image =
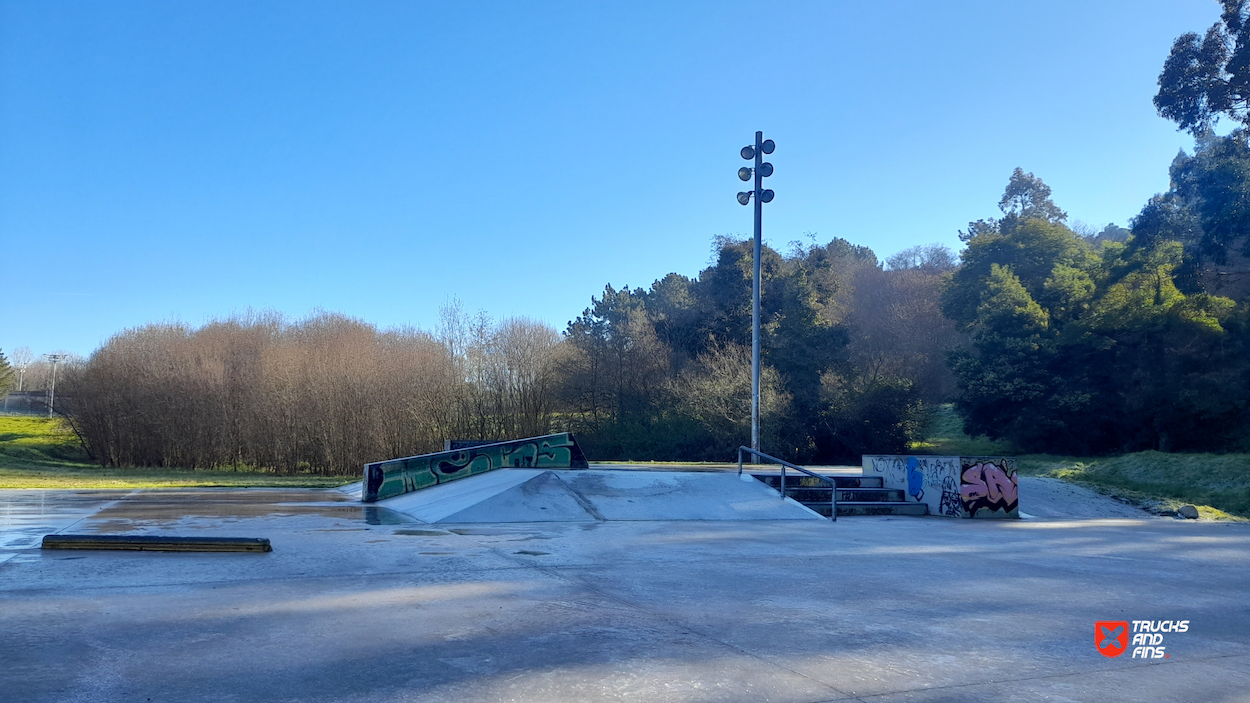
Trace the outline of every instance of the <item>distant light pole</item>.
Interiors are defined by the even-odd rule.
[[[754,190],[749,192],[738,192],[737,201],[743,205],[749,204],[753,195],[755,200],[754,215],[754,250],[752,368],[751,447],[757,452],[761,451],[759,436],[760,398],[760,313],[762,204],[773,201],[774,191],[762,188],[762,179],[773,174],[773,164],[762,161],[762,155],[774,153],[775,145],[771,139],[765,140],[761,131],[756,131],[754,146],[743,147],[740,153],[743,159],[754,160],[755,168],[740,167],[738,174],[741,181],[749,181],[754,175]],[[753,463],[759,463],[759,457],[753,456]]]
[[[23,358],[22,360],[18,361],[17,368],[19,375],[19,387],[17,390],[18,393],[22,393],[24,384],[24,374],[29,363],[28,359]],[[10,394],[6,393],[4,400],[4,413],[8,412]],[[29,402],[26,407],[29,411]]]
[[[55,392],[56,370],[57,363],[66,359],[68,355],[62,354],[49,354],[45,357],[50,360],[52,364],[52,373],[49,402],[48,403],[48,418],[53,417],[53,409],[55,397]]]

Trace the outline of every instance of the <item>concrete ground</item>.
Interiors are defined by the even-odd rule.
[[[830,521],[660,521],[431,525],[379,507],[352,502],[344,492],[249,489],[110,492],[0,491],[0,699],[17,701],[836,701],[1250,701],[1250,525],[1129,517],[1044,517],[1015,521],[859,517]],[[275,550],[267,554],[194,554],[32,550],[43,531],[269,537]],[[1092,643],[1098,620],[1190,620],[1188,633],[1165,635],[1166,659],[1105,658]],[[1047,502],[1046,485],[1021,481],[1021,510],[1034,516],[1063,509]]]

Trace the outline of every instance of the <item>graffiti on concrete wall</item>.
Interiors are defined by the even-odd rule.
[[[881,475],[884,487],[902,492],[905,500],[927,504],[930,514],[955,517],[996,518],[1019,518],[1016,459],[1007,457],[987,457],[864,455],[862,468],[865,476]]]
[[[952,517],[959,517],[964,515],[961,493],[956,479],[952,476],[944,476],[939,510],[937,514]]]
[[[1015,458],[960,457],[960,487],[963,510],[968,517],[979,518],[1019,517],[1016,463]]]
[[[585,456],[571,433],[556,434],[403,458],[367,464],[364,469],[363,502],[372,502],[500,468],[588,468]]]
[[[863,458],[863,474],[868,475],[878,475],[882,477],[884,487],[903,491],[906,501],[928,504],[930,514],[957,517],[962,516],[962,503],[959,498],[959,456],[909,456],[889,455],[867,456]]]

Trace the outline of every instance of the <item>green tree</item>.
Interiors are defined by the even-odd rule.
[[[949,359],[960,389],[957,404],[970,433],[1011,440],[1021,450],[1081,453],[1144,449],[1226,449],[1235,443],[1250,411],[1250,357],[1246,355],[1245,310],[1226,298],[1182,290],[1176,275],[1186,261],[1182,244],[1169,238],[1188,216],[1175,199],[1158,198],[1134,224],[1134,235],[1125,242],[1106,242],[1095,251],[1085,239],[1059,223],[1036,218],[1022,218],[1014,227],[980,233],[969,241],[962,267],[947,278],[942,301],[944,312],[972,336],[971,349],[954,353]]]
[[[1108,250],[1104,264],[1107,275],[1086,316],[1076,326],[1066,343],[1068,355],[1082,360],[1088,376],[1096,378],[1106,390],[1099,398],[1106,417],[1118,420],[1109,430],[1119,448],[1173,450],[1224,449],[1234,445],[1246,416],[1250,374],[1245,348],[1244,307],[1239,311],[1231,299],[1199,293],[1185,295],[1176,284],[1174,273],[1184,260],[1179,242],[1162,242],[1146,247],[1130,240],[1129,246]]]
[[[1036,301],[1009,265],[992,263],[986,276],[975,284],[978,289],[978,303],[966,326],[972,335],[973,349],[953,352],[950,364],[957,377],[960,393],[956,405],[965,421],[965,429],[971,434],[1010,439],[1024,447],[1044,442],[1052,435],[1062,431],[1062,422],[1053,417],[1050,401],[1058,391],[1055,378],[1056,338],[1049,312]]]
[[[1210,132],[1219,116],[1225,117],[1250,127],[1250,34],[1247,23],[1250,18],[1246,0],[1221,0],[1221,18],[1201,38],[1195,33],[1186,33],[1176,39],[1158,80],[1159,90],[1154,99],[1154,104],[1160,115],[1196,136]]]
[[[1250,257],[1250,177],[1250,148],[1245,131],[1237,131],[1227,137],[1200,139],[1193,157],[1177,157],[1170,170],[1173,192],[1198,221],[1197,231],[1183,232],[1180,241],[1189,243],[1201,259],[1219,265],[1228,265],[1231,252]]]
[[[1184,245],[1183,259],[1174,272],[1179,287],[1186,293],[1219,293],[1241,301],[1250,298],[1250,147],[1245,130],[1238,130],[1225,137],[1206,135],[1198,139],[1193,156],[1180,152],[1170,166],[1171,186],[1168,192],[1152,197],[1132,221],[1132,231],[1140,246],[1149,246],[1166,241],[1177,241]]]
[[[1003,215],[1001,219],[983,219],[970,222],[967,230],[958,232],[960,240],[966,243],[982,237],[988,237],[998,234],[1010,234],[1018,224],[1026,220],[1037,219],[1054,224],[1063,223],[1068,215],[1051,201],[1051,189],[1040,178],[1017,167],[1013,171],[1003,195],[999,202],[999,208]]]
[[[1013,172],[999,204],[1004,216],[999,226],[1003,231],[1010,231],[1019,222],[1030,219],[1038,219],[1053,223],[1060,223],[1066,220],[1067,214],[1055,205],[1051,199],[1051,189],[1039,178],[1017,167]]]
[[[2,349],[0,349],[0,397],[11,391],[15,385],[16,373],[5,356]]]
[[[685,457],[723,460],[749,439],[751,315],[752,248],[749,241],[717,238],[713,263],[693,279],[673,273],[655,281],[649,289],[607,288],[565,332],[570,349],[566,377],[567,423],[582,432],[589,448],[596,456],[634,459]],[[914,380],[852,363],[848,355],[848,319],[857,300],[856,284],[877,285],[859,273],[880,270],[874,253],[837,238],[824,246],[798,247],[788,256],[764,246],[761,264],[761,352],[764,404],[763,432],[767,450],[799,461],[852,459],[858,451],[902,451],[919,430],[913,416],[920,403]],[[927,249],[918,253],[926,275],[936,278],[954,260],[948,251]],[[834,377],[845,380],[834,392],[825,380]],[[915,368],[896,363],[892,368]]]
[[[1055,306],[1065,309],[1078,305],[1088,283],[1064,284],[1063,280],[1085,279],[1099,261],[1088,243],[1065,226],[1040,219],[1027,218],[1020,221],[1008,231],[984,233],[971,240],[962,255],[962,266],[951,275],[943,289],[942,312],[968,332],[979,318],[983,292],[994,266],[1008,266],[1031,297],[1049,309]]]

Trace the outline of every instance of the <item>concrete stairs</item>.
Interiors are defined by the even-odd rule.
[[[902,490],[884,488],[880,476],[832,476],[836,484],[836,488],[821,480],[801,474],[786,472],[786,495],[821,515],[830,516],[831,491],[837,490],[837,516],[874,515],[901,515],[922,516],[928,514],[928,505],[906,501]],[[781,473],[751,473],[757,479],[776,490],[781,490]]]

